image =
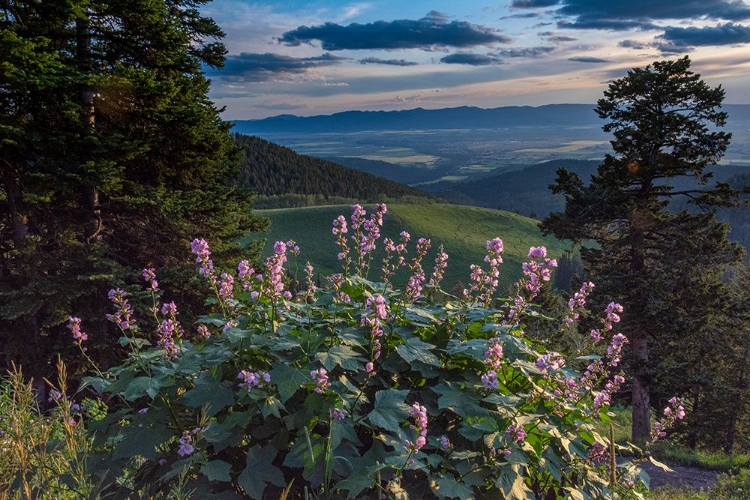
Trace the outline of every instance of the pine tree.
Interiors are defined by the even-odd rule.
[[[237,248],[237,236],[265,228],[267,223],[252,213],[250,194],[231,185],[239,172],[239,152],[219,111],[208,98],[209,83],[202,71],[203,65],[221,67],[225,51],[220,28],[197,10],[204,0],[74,0],[59,2],[1,0],[0,5],[0,55],[4,65],[0,74],[0,209],[0,278],[0,343],[5,343],[5,360],[43,365],[53,351],[71,345],[60,325],[71,315],[85,316],[101,336],[105,334],[106,289],[134,280],[142,267],[155,267],[168,277],[189,263],[189,241],[196,236],[211,240],[213,249],[237,254],[254,251]]]
[[[705,167],[717,163],[729,145],[730,134],[715,129],[724,125],[727,115],[720,110],[725,93],[721,87],[711,88],[691,70],[689,58],[658,62],[641,69],[637,68],[610,84],[596,109],[599,116],[608,121],[602,128],[615,136],[611,142],[614,154],[608,154],[587,186],[576,174],[560,169],[551,191],[565,195],[565,212],[551,214],[542,223],[543,232],[578,242],[593,240],[597,246],[581,250],[586,272],[597,285],[596,292],[600,300],[620,302],[626,308],[620,328],[630,341],[628,357],[632,383],[633,439],[643,441],[649,437],[652,383],[659,370],[653,348],[666,337],[665,331],[684,337],[677,349],[690,349],[690,344],[706,327],[697,319],[708,309],[704,299],[725,266],[741,259],[742,249],[727,240],[727,227],[714,219],[714,209],[738,202],[738,192],[723,184],[707,187],[710,176]],[[688,198],[695,209],[674,213],[669,211],[669,202],[682,197]],[[679,180],[680,185],[692,182],[689,187],[675,189],[674,183]]]

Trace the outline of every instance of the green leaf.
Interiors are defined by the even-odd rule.
[[[447,345],[446,352],[451,355],[460,354],[464,354],[479,360],[484,360],[484,354],[487,350],[488,345],[486,340],[482,339],[473,339],[466,341],[462,341],[458,339],[451,339]]]
[[[174,433],[161,423],[147,422],[142,423],[132,422],[130,424],[121,428],[120,434],[122,437],[117,443],[114,448],[112,457],[114,461],[121,458],[131,458],[140,456],[153,461],[156,457],[156,448],[174,436]]]
[[[300,370],[291,365],[283,363],[277,363],[270,372],[271,378],[278,388],[281,401],[284,404],[300,387],[300,386],[310,380],[309,374],[305,374]]]
[[[554,451],[552,447],[549,447],[542,453],[545,460],[544,465],[544,469],[550,473],[554,477],[556,481],[561,482],[562,480],[562,472],[566,464]]]
[[[456,481],[452,475],[439,476],[435,481],[435,490],[440,498],[458,498],[463,500],[466,499],[475,498],[472,489],[464,483]]]
[[[417,360],[428,365],[436,366],[440,366],[440,362],[438,358],[431,350],[437,348],[433,345],[425,342],[415,337],[412,337],[404,344],[396,346],[396,350],[403,360],[409,363],[413,361]]]
[[[407,419],[409,407],[404,401],[410,391],[406,390],[398,390],[392,389],[377,391],[375,398],[375,404],[373,409],[370,413],[367,418],[372,424],[385,429],[396,432],[398,431],[402,422]]]
[[[273,396],[269,396],[260,401],[260,407],[261,413],[265,419],[272,415],[277,418],[281,418],[280,414],[280,410],[284,409],[284,405],[278,399]]]
[[[278,451],[273,447],[269,446],[261,447],[260,445],[256,445],[249,449],[246,459],[246,466],[242,473],[238,477],[237,482],[250,497],[255,500],[262,500],[264,490],[269,483],[280,487],[286,486],[282,471],[271,463],[276,456]]]
[[[213,460],[201,466],[200,472],[206,476],[209,481],[220,481],[227,482],[231,481],[230,471],[232,466],[228,463],[220,460]]]
[[[491,411],[481,406],[478,394],[470,390],[466,390],[465,386],[444,381],[432,388],[435,393],[439,394],[438,405],[439,409],[449,409],[458,415],[465,418],[471,416],[486,416],[491,415]]]
[[[674,472],[674,470],[669,467],[665,464],[656,460],[651,456],[649,456],[649,461],[654,465],[660,468],[666,472]]]
[[[568,494],[568,498],[572,500],[585,500],[584,496],[581,492],[574,488],[569,487],[565,487],[563,488]]]
[[[162,386],[161,380],[154,377],[149,377],[144,376],[140,377],[137,377],[130,382],[127,387],[124,394],[124,398],[129,401],[135,400],[147,395],[153,399],[159,392],[159,390]]]
[[[327,370],[332,371],[337,365],[349,370],[357,371],[362,369],[366,361],[362,358],[350,347],[343,345],[335,345],[326,351],[320,352],[315,357],[320,361]]]
[[[377,475],[377,471],[386,467],[383,463],[377,470],[372,470],[372,468],[361,468],[356,470],[356,472],[345,479],[337,482],[337,487],[348,492],[347,499],[357,498],[361,492],[374,486]]]
[[[233,391],[218,383],[212,382],[204,382],[187,391],[181,398],[189,408],[198,408],[207,405],[208,409],[207,415],[210,417],[215,415],[220,411],[229,406],[233,405],[235,401]]]
[[[534,498],[533,492],[526,486],[523,475],[520,472],[520,465],[508,465],[503,467],[498,478],[494,484],[502,490],[505,499],[510,500],[530,500]]]

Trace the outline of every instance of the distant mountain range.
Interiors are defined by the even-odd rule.
[[[511,106],[488,109],[467,106],[429,110],[421,108],[401,111],[349,111],[326,115],[303,117],[292,115],[281,115],[258,120],[234,120],[234,132],[246,134],[279,133],[342,133],[362,131],[395,130],[475,129],[531,126],[601,126],[602,122],[594,110],[595,104],[551,104],[536,107],[526,106]],[[743,127],[750,124],[750,105],[725,105],[724,109],[729,113],[729,121],[742,123]]]

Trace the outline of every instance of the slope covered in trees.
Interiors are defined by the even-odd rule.
[[[222,31],[214,21],[201,15],[197,7],[206,1],[182,0],[145,2],[72,0],[65,2],[0,2],[0,132],[0,326],[1,364],[22,363],[32,375],[45,374],[53,353],[73,349],[63,324],[71,314],[90,320],[91,357],[112,355],[116,328],[103,318],[108,289],[139,281],[142,268],[157,268],[166,281],[191,261],[186,254],[190,240],[198,235],[212,240],[214,251],[253,256],[236,246],[237,237],[267,225],[252,213],[250,193],[228,185],[238,172],[238,152],[229,132],[230,124],[222,120],[208,93],[209,84],[201,68],[223,66]]]
[[[347,168],[332,162],[298,154],[289,148],[283,147],[256,137],[235,134],[235,140],[242,149],[241,171],[237,180],[239,186],[250,189],[260,195],[271,196],[292,194],[301,195],[321,195],[325,198],[336,197],[368,201],[378,200],[384,198],[400,198],[406,196],[427,197],[422,191],[370,174]]]

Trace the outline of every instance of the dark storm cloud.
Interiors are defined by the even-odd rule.
[[[318,26],[301,26],[294,30],[286,32],[278,39],[279,43],[289,46],[297,46],[310,43],[314,40],[320,41],[323,49],[328,50],[361,49],[404,49],[417,48],[429,50],[435,47],[451,47],[462,48],[511,42],[511,38],[492,28],[482,26],[463,21],[453,21],[449,22],[446,15],[432,10],[425,18],[417,20],[405,20],[381,21],[365,24],[354,23],[344,26],[329,22]]]
[[[383,65],[406,66],[415,66],[420,63],[404,60],[406,59],[393,59],[385,60],[380,58],[372,57],[368,57],[357,61],[361,64],[379,64]]]
[[[711,27],[688,27],[684,28],[680,27],[666,27],[663,34],[656,38],[662,40],[668,44],[677,47],[688,47],[714,45],[729,45],[750,43],[750,26],[746,26],[730,23],[725,24]]]
[[[569,61],[585,63],[606,63],[611,62],[611,61],[594,57],[580,56],[582,57],[573,57],[568,59]]]
[[[444,57],[439,60],[443,63],[450,64],[459,64],[477,66],[482,66],[502,64],[502,60],[498,57],[493,55],[462,53],[456,53]]]
[[[318,67],[335,65],[346,59],[327,53],[317,57],[298,58],[268,53],[261,54],[257,53],[241,53],[241,54],[227,56],[223,70],[206,70],[209,76],[218,76],[229,81],[262,82],[277,79],[279,75],[298,75]]]

